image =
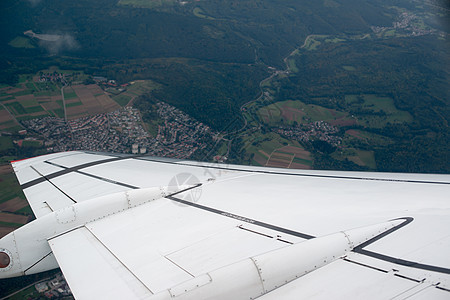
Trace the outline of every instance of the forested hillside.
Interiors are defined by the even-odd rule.
[[[450,171],[448,138],[449,106],[449,16],[448,3],[441,1],[421,3],[403,0],[388,1],[334,0],[313,1],[279,0],[135,1],[131,0],[65,1],[53,0],[23,1],[3,0],[1,6],[0,25],[3,29],[0,38],[0,82],[14,85],[22,74],[33,74],[50,66],[81,71],[92,76],[105,76],[124,83],[140,79],[151,79],[161,85],[149,95],[149,99],[166,101],[221,132],[237,132],[238,136],[229,138],[236,141],[258,129],[273,131],[281,124],[250,121],[258,118],[256,109],[283,101],[293,100],[339,111],[360,121],[339,126],[341,138],[349,143],[342,146],[341,154],[321,152],[313,141],[302,144],[314,154],[316,168],[348,168],[353,165],[346,158],[360,159],[356,153],[372,156],[371,163],[352,166],[387,171],[429,172],[446,172]],[[383,142],[375,138],[348,141],[349,130],[358,130],[369,136],[384,136]],[[381,105],[373,109],[371,99],[392,99],[391,112]],[[259,99],[257,108],[248,107],[247,116],[242,114],[243,105],[257,99],[262,92],[267,92],[268,97]],[[237,152],[245,153],[244,149],[232,145]],[[402,117],[396,118],[397,109]],[[345,154],[347,147],[352,154]]]

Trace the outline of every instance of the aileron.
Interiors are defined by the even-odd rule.
[[[152,294],[151,290],[147,287],[122,263],[86,228],[84,227],[52,239],[48,242],[66,278],[70,284],[71,289],[78,299],[143,299]],[[95,288],[87,289],[90,285]],[[114,289],[110,284],[114,282]]]

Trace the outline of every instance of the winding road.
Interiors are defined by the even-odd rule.
[[[247,128],[248,124],[247,118],[245,117],[244,112],[245,107],[252,103],[260,100],[264,96],[264,92],[263,85],[268,81],[272,80],[276,76],[280,74],[289,74],[290,68],[288,62],[289,57],[295,55],[295,52],[305,47],[310,39],[317,35],[311,34],[305,38],[304,42],[301,47],[296,48],[286,56],[283,60],[286,66],[286,70],[277,70],[276,67],[270,76],[261,80],[259,84],[260,92],[258,96],[254,99],[247,102],[241,105],[240,110],[241,115],[240,116],[244,121],[243,127],[235,131],[226,133],[223,135],[221,139],[216,142],[215,147],[219,142],[221,140],[228,141],[227,153],[224,155],[228,157],[232,142],[235,138],[239,136],[238,134],[242,132]],[[237,119],[233,119],[226,128],[234,123]],[[229,138],[224,138],[227,136],[232,136]]]
[[[244,108],[250,104],[259,101],[264,95],[263,85],[268,81],[269,81],[276,76],[280,74],[289,74],[290,70],[289,63],[288,65],[288,60],[291,56],[295,55],[295,52],[302,48],[306,47],[307,44],[310,38],[312,38],[317,35],[311,34],[305,38],[304,42],[301,47],[296,48],[283,59],[286,66],[286,70],[276,70],[274,67],[274,72],[268,77],[262,80],[259,84],[260,92],[258,96],[254,99],[247,102],[241,105],[240,109],[241,115],[244,121],[243,127],[237,130],[232,132],[226,133],[223,137],[237,134],[244,131],[248,125],[248,122],[244,115]],[[229,140],[228,150],[227,154],[228,154],[231,142],[235,137],[234,137]],[[234,119],[230,124],[234,123]]]

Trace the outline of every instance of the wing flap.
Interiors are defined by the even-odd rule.
[[[262,300],[281,299],[391,299],[408,291],[417,287],[420,283],[398,277],[391,273],[386,273],[349,262],[340,259],[314,271],[287,284],[261,297]]]
[[[144,299],[152,294],[150,290],[129,270],[84,226],[78,229],[49,240],[50,246],[66,278],[73,293],[79,299]]]
[[[236,262],[257,254],[290,245],[273,238],[264,236],[241,229],[242,221],[201,210],[192,207],[180,206],[166,198],[150,203],[86,225],[93,234],[107,247],[154,292],[159,292],[170,288],[204,273]]]
[[[233,228],[225,232],[209,237],[199,242],[175,252],[167,256],[170,260],[180,265],[194,275],[197,276],[219,268],[234,262],[239,261],[245,258],[250,257],[262,252],[267,252],[279,248],[287,246],[288,244],[278,242],[272,238],[252,234],[233,226]]]

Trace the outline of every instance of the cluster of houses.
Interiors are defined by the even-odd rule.
[[[318,121],[307,124],[302,124],[295,126],[281,126],[277,127],[274,131],[283,136],[289,139],[296,140],[303,142],[307,142],[315,140],[319,140],[327,142],[331,145],[336,146],[340,145],[342,141],[342,137],[338,136],[339,130],[337,127],[330,124],[324,121]]]

